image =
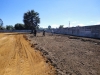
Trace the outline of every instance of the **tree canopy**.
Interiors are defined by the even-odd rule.
[[[11,25],[6,25],[6,30],[13,30],[15,28]]]
[[[0,27],[2,27],[3,23],[2,19],[0,19]]]
[[[48,29],[51,29],[51,26],[49,24]]]
[[[23,21],[25,25],[25,26],[27,29],[36,30],[37,27],[40,22],[39,13],[34,11],[35,10],[31,10],[29,11],[25,13],[24,12]]]
[[[59,29],[62,29],[64,26],[65,25],[61,25],[60,24]]]
[[[0,20],[0,30],[4,29],[3,28],[3,22],[1,18]]]
[[[15,24],[14,28],[17,30],[24,30],[25,29],[25,25],[20,23],[16,23],[18,24]]]

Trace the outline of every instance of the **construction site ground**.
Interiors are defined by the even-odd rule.
[[[37,50],[41,51],[45,57],[49,60],[56,69],[58,74],[59,75],[100,75],[100,40],[98,39],[87,38],[74,36],[67,35],[55,34],[52,35],[51,33],[46,33],[46,36],[42,36],[42,33],[38,33],[36,37],[33,36],[33,34],[26,34],[26,37],[27,35],[29,41],[30,41],[32,45],[31,46]]]
[[[28,40],[25,39],[25,37],[22,37],[26,34],[12,33],[0,33],[0,75],[55,75],[56,72],[55,71],[54,67],[52,66],[51,65],[48,61],[48,63],[45,61],[47,61],[45,57],[43,57],[41,52],[36,50],[35,49],[31,47],[31,45]]]

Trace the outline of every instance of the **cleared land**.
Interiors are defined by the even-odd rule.
[[[46,58],[45,58],[41,55],[40,51],[36,51],[35,49],[31,48],[31,46],[29,42],[23,37],[23,34],[13,33],[0,33],[0,75],[55,75],[55,69],[49,64],[51,63],[46,63]]]
[[[37,37],[35,37],[31,34],[27,34],[28,39],[31,41],[32,45],[32,47],[33,47],[41,51],[42,51],[45,56],[46,57],[47,57],[50,62],[51,60],[52,65],[57,69],[58,73],[58,75],[100,75],[100,40],[93,39],[87,38],[79,37],[64,35],[54,34],[56,35],[51,36],[51,34],[46,33],[46,36],[44,37],[42,37],[42,33],[38,33]]]

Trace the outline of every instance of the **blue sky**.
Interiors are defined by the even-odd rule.
[[[87,25],[100,24],[100,0],[0,0],[0,17],[3,21],[5,26],[6,25],[15,25],[17,23],[23,23],[23,14],[29,10],[35,9],[34,10],[37,12],[39,12],[41,20],[40,27],[48,27],[48,25],[51,25],[53,27],[59,27],[59,25],[64,25],[64,27],[68,27],[69,22],[70,20],[70,24],[71,28],[73,25],[74,27],[78,25],[82,26]]]

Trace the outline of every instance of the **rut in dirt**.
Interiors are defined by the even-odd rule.
[[[8,34],[2,34],[4,33],[0,34],[0,39],[1,37],[0,42],[0,75],[55,75],[56,73],[54,68],[52,68],[54,67],[49,64],[51,63],[46,63],[45,60],[46,62],[45,58],[43,58],[40,52],[35,50],[36,49],[31,48],[31,47],[28,41],[24,39],[26,38],[23,37],[23,34],[12,33]]]

